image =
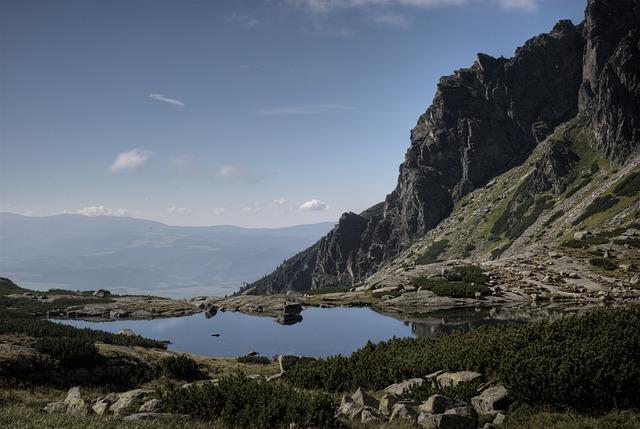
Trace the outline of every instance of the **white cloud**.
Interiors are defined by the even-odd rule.
[[[259,213],[263,211],[264,205],[261,203],[257,202],[253,202],[253,203],[247,205],[242,208],[243,211],[250,213]]]
[[[132,150],[120,153],[109,167],[109,171],[113,173],[118,172],[124,170],[129,170],[137,168],[141,166],[152,156],[152,152],[147,150],[137,149],[132,149]]]
[[[255,111],[256,114],[265,115],[298,115],[321,114],[327,113],[331,111],[350,110],[354,110],[354,107],[337,104],[310,104],[306,105],[289,105],[272,107]]]
[[[222,214],[226,213],[226,209],[225,208],[217,207],[213,209],[213,214],[216,216],[222,215]]]
[[[392,7],[397,6],[422,8],[426,9],[430,8],[466,5],[483,1],[497,4],[506,9],[519,9],[529,11],[536,9],[540,0],[287,0],[289,3],[306,9],[313,13],[320,14],[326,14],[337,9],[359,8],[379,6],[380,7]]]
[[[154,93],[148,95],[148,97],[154,100],[164,102],[180,108],[184,107],[185,105],[182,101],[172,98],[170,98],[162,94]]]
[[[22,214],[25,216],[31,217],[35,216],[36,212],[33,210],[27,210]]]
[[[117,216],[124,217],[132,215],[129,210],[121,208],[114,209],[108,208],[102,205],[97,206],[88,206],[75,211],[70,213],[82,214],[81,215],[93,217],[94,216]]]
[[[289,201],[286,198],[282,197],[273,199],[274,204],[283,205],[285,204]]]
[[[226,164],[220,166],[215,172],[216,176],[231,180],[253,185],[261,182],[273,176],[275,174],[255,173],[247,170],[247,169],[235,164]]]
[[[316,199],[312,199],[312,200],[306,202],[301,205],[300,208],[301,210],[310,211],[321,211],[328,210],[329,207],[328,204],[320,200]]]
[[[189,209],[182,207],[170,206],[172,207],[167,208],[167,210],[171,213],[175,215],[182,216],[191,216],[193,213],[193,211]]]
[[[179,170],[184,170],[190,167],[194,159],[194,156],[190,154],[182,154],[174,158],[169,161],[169,167]]]
[[[234,13],[227,18],[226,17],[226,22],[234,24],[240,28],[247,30],[252,28],[259,24],[259,20],[251,16],[243,14]]]
[[[375,23],[392,27],[396,27],[404,29],[408,29],[410,26],[410,20],[405,16],[400,14],[392,13],[385,13],[380,15],[374,16],[370,19]]]

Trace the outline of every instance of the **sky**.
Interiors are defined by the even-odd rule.
[[[140,217],[177,225],[231,224],[252,227],[274,227],[337,220],[344,211],[359,212],[383,200],[395,187],[400,163],[409,144],[409,132],[433,98],[439,77],[472,64],[478,52],[508,57],[530,37],[550,30],[559,19],[582,20],[585,0],[56,0],[5,0],[0,2],[0,210],[34,216],[68,213]]]

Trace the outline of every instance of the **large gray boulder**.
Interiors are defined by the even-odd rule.
[[[113,414],[118,415],[122,415],[132,413],[136,411],[144,403],[143,399],[146,394],[150,393],[150,391],[142,389],[136,389],[129,391],[125,392],[118,395],[118,400],[110,406],[110,410]]]
[[[361,412],[361,422],[366,424],[377,423],[383,421],[383,417],[381,413],[376,409],[365,405]]]
[[[449,398],[442,395],[437,394],[429,397],[426,402],[419,406],[419,411],[431,414],[441,414],[443,413],[454,405],[453,401]]]
[[[358,388],[355,393],[351,396],[352,400],[359,406],[366,406],[378,409],[379,405],[379,401],[361,388]]]
[[[503,386],[495,386],[485,390],[479,395],[471,399],[473,407],[478,414],[483,415],[496,415],[499,411],[504,410],[508,407],[509,403],[508,389]]]
[[[363,405],[356,404],[354,400],[349,396],[346,395],[342,397],[341,403],[336,413],[337,417],[341,417],[346,418],[350,420],[354,420],[360,417],[364,407]]]
[[[389,419],[390,422],[397,421],[407,421],[415,423],[417,421],[418,413],[411,407],[407,404],[403,403],[398,403],[393,406],[391,415]]]
[[[460,384],[467,383],[478,382],[482,380],[482,374],[476,372],[468,371],[461,371],[457,372],[446,372],[441,374],[436,377],[438,384],[442,387],[455,387]]]
[[[431,414],[422,412],[418,418],[418,425],[426,429],[476,429],[476,420],[467,416],[455,414]]]
[[[147,401],[141,405],[139,409],[139,413],[156,413],[160,411],[162,407],[162,401],[158,399],[152,399],[148,401]]]
[[[393,394],[387,393],[382,395],[379,401],[379,405],[378,409],[383,415],[388,416],[392,413],[392,409],[395,404],[399,402],[399,398]]]
[[[396,396],[401,397],[408,393],[410,389],[416,386],[422,385],[426,381],[422,378],[411,378],[413,379],[408,379],[401,382],[390,385],[383,389],[384,392],[396,395]]]

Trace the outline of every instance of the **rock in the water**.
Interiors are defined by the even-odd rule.
[[[397,396],[401,397],[406,394],[409,390],[415,386],[421,385],[426,381],[422,378],[412,378],[404,381],[387,386],[384,390],[384,392],[393,394]]]
[[[162,407],[162,401],[158,399],[151,399],[140,406],[139,411],[141,413],[155,413],[159,411]]]
[[[496,415],[501,410],[505,410],[508,406],[509,402],[508,391],[505,386],[495,386],[485,390],[479,395],[472,398],[472,404],[477,413],[481,415]]]
[[[407,421],[416,422],[418,415],[414,409],[408,405],[403,403],[398,403],[393,406],[391,415],[388,421],[401,421],[405,420]]]
[[[464,383],[479,382],[482,378],[482,374],[476,372],[468,371],[461,371],[457,372],[446,372],[441,374],[436,377],[438,384],[442,387],[454,387],[460,384]]]

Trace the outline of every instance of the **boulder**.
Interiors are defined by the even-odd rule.
[[[479,382],[482,378],[482,374],[476,372],[468,371],[461,371],[457,372],[446,372],[441,374],[436,377],[438,384],[442,387],[454,387],[460,384],[464,383]]]
[[[116,333],[120,335],[130,336],[134,336],[136,335],[131,329],[127,328],[124,329],[120,330],[120,331]]]
[[[72,415],[83,416],[89,415],[92,411],[88,402],[80,398],[73,398],[68,402],[67,409],[67,413]]]
[[[437,394],[429,397],[426,402],[419,406],[419,411],[431,414],[441,414],[453,406],[453,401],[449,398],[442,395]]]
[[[353,399],[349,396],[346,395],[342,397],[341,403],[337,411],[337,416],[342,417],[352,420],[360,417],[364,407],[355,403]]]
[[[295,302],[291,303],[285,303],[283,309],[283,314],[297,314],[301,313],[303,309],[302,304]]]
[[[143,398],[145,394],[150,392],[142,389],[136,389],[134,390],[128,391],[120,394],[117,401],[111,405],[110,410],[113,414],[118,415],[123,415],[136,410],[143,404]]]
[[[147,401],[142,405],[141,405],[139,409],[139,413],[155,413],[159,411],[162,407],[162,401],[158,399],[152,399],[148,401]]]
[[[593,237],[593,234],[589,231],[579,231],[574,233],[573,238],[576,240],[584,240]]]
[[[103,298],[111,295],[111,292],[105,289],[99,289],[93,292],[93,296],[99,297]]]
[[[476,429],[476,419],[462,415],[454,414],[433,414],[422,412],[418,418],[418,425],[426,429]]]
[[[463,278],[462,274],[458,271],[454,269],[451,269],[443,268],[441,272],[442,277],[449,281],[461,281]]]
[[[444,414],[452,414],[467,417],[475,421],[478,417],[478,415],[473,407],[468,405],[465,403],[461,403],[457,406],[449,409],[444,412]]]
[[[495,417],[492,423],[497,426],[501,426],[505,424],[506,420],[506,417],[504,413],[498,412],[495,416]]]
[[[410,421],[415,423],[417,419],[418,415],[416,411],[408,405],[404,403],[398,403],[393,406],[391,415],[389,419],[390,422],[395,421]]]
[[[68,404],[64,402],[53,402],[48,404],[44,407],[44,411],[48,413],[65,413],[67,410]]]
[[[385,393],[380,399],[378,408],[381,413],[386,416],[390,415],[392,411],[393,406],[398,403],[399,399],[395,394]]]
[[[412,378],[386,387],[384,390],[385,393],[389,393],[401,397],[405,395],[412,387],[420,385],[426,381],[422,378]]]
[[[70,388],[67,394],[66,398],[63,402],[68,405],[69,404],[73,401],[77,399],[81,399],[81,394],[80,387],[78,386],[77,386]]]
[[[479,395],[471,399],[473,407],[478,414],[483,415],[496,415],[498,411],[506,409],[509,403],[508,390],[503,386],[495,386],[485,390]]]
[[[351,397],[354,402],[355,403],[360,406],[366,406],[378,409],[379,405],[379,401],[375,398],[359,387]]]
[[[371,407],[365,406],[361,412],[361,423],[377,423],[382,422],[383,418],[380,412],[376,409]]]
[[[107,414],[108,410],[109,412],[110,403],[103,400],[98,400],[92,407],[93,412],[98,415],[102,415]]]

